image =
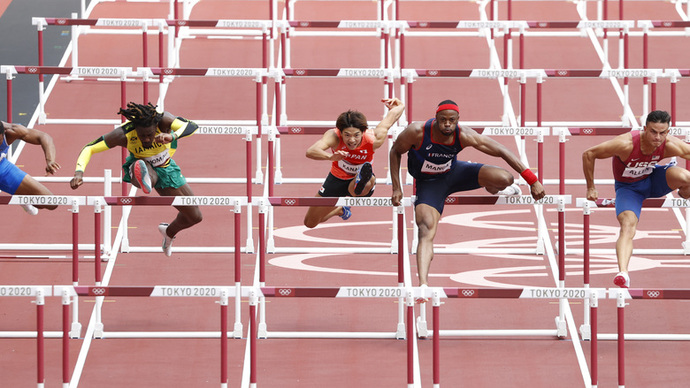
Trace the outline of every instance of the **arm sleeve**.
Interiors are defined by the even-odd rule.
[[[180,117],[178,117],[172,122],[171,127],[171,132],[173,135],[174,139],[178,139],[186,136],[190,136],[197,131],[198,125],[192,121],[190,121]]]
[[[107,150],[111,148],[106,145],[103,135],[97,139],[86,145],[81,151],[78,158],[76,166],[75,171],[84,171],[86,166],[89,162],[91,157],[94,153],[102,152]]]

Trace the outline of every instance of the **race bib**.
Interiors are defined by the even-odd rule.
[[[167,148],[166,149],[158,154],[153,156],[145,157],[143,159],[148,162],[154,167],[158,167],[164,165],[167,160],[170,159],[170,155]]]
[[[421,172],[429,174],[438,174],[446,172],[450,170],[452,162],[452,159],[443,164],[435,164],[425,160],[421,168]]]

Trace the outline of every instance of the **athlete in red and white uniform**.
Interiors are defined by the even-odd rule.
[[[614,284],[623,287],[629,287],[628,265],[633,251],[633,239],[640,216],[643,201],[647,198],[661,197],[677,189],[680,196],[684,198],[690,198],[690,172],[674,164],[658,165],[661,160],[676,156],[690,160],[690,146],[679,139],[668,135],[671,117],[666,111],[653,111],[647,116],[645,125],[641,131],[635,131],[623,134],[588,149],[582,155],[584,173],[587,186],[587,200],[595,201],[599,198],[594,182],[594,167],[596,159],[612,158],[616,195],[615,202],[617,218],[620,225],[620,231],[616,246],[616,253],[620,272],[614,277]]]
[[[306,155],[309,159],[331,161],[331,170],[316,196],[321,197],[372,196],[374,190],[375,180],[371,163],[375,152],[385,141],[388,135],[388,131],[404,112],[404,103],[396,98],[381,100],[389,110],[387,114],[373,130],[369,129],[366,118],[361,112],[351,110],[341,113],[336,121],[336,128],[330,129],[324,133],[323,137],[316,142],[307,150]],[[346,220],[351,216],[351,210],[346,206],[315,206],[309,208],[304,219],[305,226],[312,228],[325,221],[337,215]]]

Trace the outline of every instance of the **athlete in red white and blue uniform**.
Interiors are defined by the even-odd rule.
[[[514,179],[512,174],[503,168],[477,163],[471,163],[456,160],[457,154],[465,148],[472,147],[488,155],[501,158],[524,177],[531,189],[531,195],[537,201],[545,195],[544,188],[533,173],[521,163],[520,159],[504,146],[487,136],[481,135],[471,128],[459,125],[459,109],[456,103],[450,100],[444,100],[438,105],[435,117],[425,122],[413,122],[402,131],[394,143],[390,152],[390,162],[392,182],[392,202],[394,206],[399,206],[403,196],[400,180],[400,167],[402,155],[408,153],[408,171],[415,179],[416,188],[415,215],[418,231],[417,263],[420,286],[426,286],[428,282],[428,274],[433,255],[433,241],[444,206],[445,198],[453,192],[470,190],[483,187],[492,194],[496,194],[510,186],[515,187],[511,194],[519,194],[519,187],[513,186]]]
[[[644,199],[663,196],[677,189],[680,196],[686,199],[690,197],[690,172],[674,164],[658,165],[661,160],[676,156],[690,160],[690,146],[674,136],[668,136],[671,117],[666,111],[653,111],[648,114],[645,125],[641,131],[631,131],[587,149],[582,155],[584,176],[587,184],[587,200],[597,201],[598,193],[594,183],[594,167],[596,159],[612,158],[616,194],[615,203],[617,218],[620,225],[620,232],[616,245],[616,253],[620,272],[614,277],[614,284],[623,287],[629,287],[630,283],[628,268],[633,248],[633,239],[639,219]]]

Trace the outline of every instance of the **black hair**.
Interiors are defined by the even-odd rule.
[[[649,113],[646,118],[646,122],[645,125],[646,125],[650,123],[669,123],[670,125],[671,120],[671,116],[668,112],[659,110],[656,110]]]
[[[447,104],[451,104],[457,106],[457,102],[456,104],[454,101],[447,99],[449,100],[444,100],[439,103],[438,106],[439,106]]]
[[[156,111],[157,106],[150,103],[150,102],[145,105],[129,102],[126,109],[119,108],[118,114],[122,115],[136,127],[148,127],[152,125],[157,125],[163,117],[162,113]]]
[[[367,120],[364,114],[358,111],[353,110],[349,110],[340,114],[336,121],[336,128],[341,131],[347,128],[352,127],[359,129],[363,132],[368,129],[368,125]]]

